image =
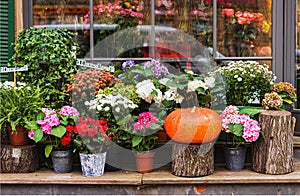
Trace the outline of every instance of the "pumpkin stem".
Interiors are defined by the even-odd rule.
[[[195,112],[197,107],[195,106],[194,106],[191,111],[191,113],[194,113]]]

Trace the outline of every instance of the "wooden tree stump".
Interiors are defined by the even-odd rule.
[[[196,177],[209,175],[213,173],[214,171],[214,143],[200,144],[195,145],[187,144],[176,143],[173,145],[172,154],[172,173],[177,176],[190,177]]]
[[[37,150],[36,145],[17,146],[7,145],[3,145],[2,143],[1,148],[0,160],[1,162],[1,173],[27,173],[36,171],[39,167],[38,151]]]
[[[253,143],[252,150],[252,169],[257,172],[261,173],[272,174],[285,174],[294,171],[293,156],[293,135],[295,124],[296,119],[292,117],[290,112],[286,111],[264,110],[259,116],[259,121],[261,125],[262,130],[261,130],[265,137],[260,137],[257,141]]]

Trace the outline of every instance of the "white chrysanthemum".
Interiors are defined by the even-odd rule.
[[[238,80],[237,81],[241,82],[242,80],[242,78],[240,77],[236,79]]]
[[[118,107],[116,107],[115,110],[116,112],[120,112],[120,108]]]

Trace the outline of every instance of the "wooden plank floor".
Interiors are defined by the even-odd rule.
[[[19,173],[15,174],[9,173],[2,173],[0,179],[0,184],[70,184],[74,185],[79,184],[120,185],[140,185],[163,184],[230,184],[234,183],[238,184],[251,183],[255,184],[262,183],[266,183],[270,184],[275,183],[300,183],[300,163],[295,163],[295,171],[291,173],[282,175],[270,175],[257,173],[252,171],[247,168],[241,171],[235,172],[231,172],[225,169],[223,165],[217,165],[213,174],[208,176],[192,178],[178,177],[171,174],[170,167],[166,167],[155,170],[151,173],[141,174],[136,172],[128,171],[105,172],[103,176],[97,177],[88,177],[82,176],[80,169],[75,170],[70,173],[58,174],[50,170],[44,169],[31,173]]]

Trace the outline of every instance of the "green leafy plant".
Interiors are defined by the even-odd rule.
[[[21,30],[18,34],[18,38],[14,45],[14,49],[15,53],[12,57],[10,66],[14,66],[21,67],[27,65],[29,70],[26,72],[18,72],[19,81],[29,83],[40,86],[41,89],[47,91],[44,95],[45,104],[51,107],[60,107],[69,103],[71,94],[64,92],[67,88],[66,84],[70,82],[70,78],[77,73],[75,54],[77,53],[78,45],[72,38],[76,35],[68,30],[44,28],[42,29],[38,29],[31,27],[32,28]]]
[[[17,88],[0,88],[0,130],[3,130],[7,125],[11,125],[14,132],[17,126],[25,126],[26,122],[28,122],[34,119],[44,105],[44,101],[43,97],[44,93],[41,88],[30,85],[27,85],[21,88],[15,87]]]

